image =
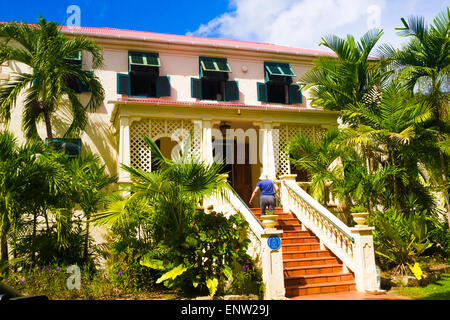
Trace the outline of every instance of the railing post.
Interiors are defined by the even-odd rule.
[[[283,181],[295,181],[297,175],[295,174],[291,174],[287,175],[283,175],[279,177],[281,181],[280,187],[281,197],[281,203],[283,210],[284,214],[290,212],[291,208],[290,207],[289,196],[287,188],[284,184]]]
[[[373,232],[376,228],[365,225],[365,217],[369,214],[365,213],[353,214],[354,220],[359,224],[350,229],[354,240],[353,259],[355,268],[354,272],[356,285],[357,290],[362,292],[377,289],[375,256],[373,240]]]
[[[285,289],[284,282],[283,265],[281,241],[282,230],[270,229],[265,229],[261,235],[261,244],[262,246],[261,255],[263,275],[263,279],[265,286],[264,300],[274,300],[285,299]],[[277,248],[277,243],[279,240],[279,247]]]

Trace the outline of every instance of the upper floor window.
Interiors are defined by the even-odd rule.
[[[226,59],[225,58],[199,57],[199,71],[200,77],[199,79],[191,78],[191,96],[198,99],[207,100],[226,101],[239,100],[239,93],[237,81],[228,81],[228,75],[232,71]]]
[[[264,62],[265,79],[265,83],[257,83],[258,96],[258,100],[263,102],[287,104],[302,103],[302,96],[300,90],[300,86],[296,84],[292,84],[292,78],[295,74],[289,64],[284,63]]]
[[[132,96],[153,97],[170,96],[170,81],[169,77],[159,75],[160,66],[161,66],[159,55],[156,53],[130,51],[128,54],[128,58],[129,70],[128,74],[117,74],[117,92],[120,94],[124,94]]]
[[[67,86],[71,89],[75,91],[76,93],[89,92],[89,90],[88,86],[80,81],[76,76],[71,76],[67,81]],[[76,51],[72,53],[72,54],[65,58],[65,61],[76,66],[81,69],[82,67],[82,51]],[[93,75],[93,71],[90,71],[92,75]]]

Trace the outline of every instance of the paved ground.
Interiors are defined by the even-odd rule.
[[[343,292],[331,294],[325,294],[315,295],[301,296],[290,298],[293,300],[409,300],[409,298],[390,295],[386,293],[382,294],[371,294],[354,291],[352,292]]]

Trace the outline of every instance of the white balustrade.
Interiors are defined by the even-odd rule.
[[[344,270],[349,269],[354,272],[357,290],[361,291],[372,290],[376,287],[376,271],[374,253],[372,232],[375,228],[366,226],[358,226],[352,229],[346,225],[307,193],[296,183],[295,179],[296,175],[285,175],[280,177],[281,193],[281,199],[284,212],[291,212],[296,215],[304,227],[310,230],[320,239],[321,247],[325,247],[332,251],[344,264]]]

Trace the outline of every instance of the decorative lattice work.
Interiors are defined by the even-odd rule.
[[[151,153],[143,140],[143,136],[146,135],[150,137],[154,141],[164,137],[170,138],[181,144],[182,149],[191,132],[195,132],[193,122],[190,120],[181,120],[171,119],[167,120],[163,119],[143,119],[143,120],[131,122],[130,131],[130,162],[132,167],[138,168],[150,172],[151,170]],[[191,144],[190,153],[199,154],[200,150],[201,142],[196,142],[195,134],[194,135],[194,139],[195,143]]]
[[[326,129],[322,129],[320,125],[290,124],[283,124],[279,126],[279,130],[275,130],[274,141],[278,140],[278,145],[274,142],[274,154],[279,156],[275,156],[275,164],[277,175],[290,174],[290,166],[289,155],[287,149],[288,141],[299,134],[304,134],[308,136],[312,139],[316,141],[320,140],[326,132]]]

